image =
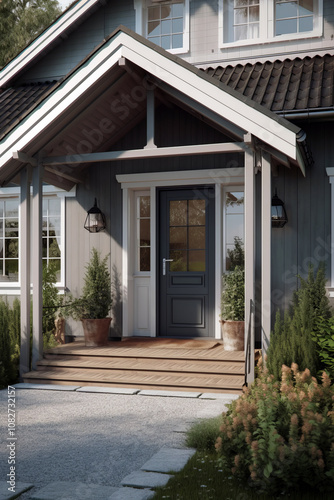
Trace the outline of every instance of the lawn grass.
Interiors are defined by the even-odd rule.
[[[216,452],[201,451],[196,453],[188,462],[182,471],[178,472],[170,480],[165,487],[156,488],[153,500],[160,500],[164,499],[177,500],[273,500],[276,498],[294,500],[333,500],[333,494],[324,495],[312,490],[305,492],[294,492],[288,495],[281,494],[277,497],[260,494],[255,490],[251,490],[241,483],[238,483],[232,476],[232,474],[223,470],[218,461]]]

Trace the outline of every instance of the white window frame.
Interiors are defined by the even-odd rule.
[[[56,283],[56,287],[60,290],[65,289],[65,238],[66,230],[65,226],[66,214],[66,209],[65,198],[70,197],[76,197],[76,191],[75,187],[70,191],[68,192],[46,184],[43,188],[43,196],[49,198],[53,196],[56,196],[61,199],[60,209],[61,211],[61,242],[60,246],[61,258],[61,277],[60,281]],[[0,295],[20,295],[21,284],[20,279],[15,282],[0,282]],[[14,187],[12,188],[0,188],[0,199],[15,198],[19,201],[20,193],[20,187]],[[21,217],[20,202],[19,204],[19,256],[20,254],[20,246],[21,242],[20,231]],[[19,258],[19,277],[20,275],[20,267],[21,263]]]
[[[314,11],[314,27],[312,31],[296,33],[284,34],[276,36],[275,33],[275,0],[260,0],[260,18],[259,37],[255,39],[250,39],[228,42],[224,42],[224,2],[229,1],[230,0],[219,0],[218,23],[218,40],[219,48],[222,49],[233,47],[238,47],[262,44],[283,42],[304,39],[308,39],[322,36],[323,32],[323,0],[315,0]]]
[[[135,223],[136,237],[135,260],[135,266],[134,275],[150,275],[150,271],[141,271],[140,268],[140,220],[142,219],[140,216],[140,198],[143,196],[151,197],[150,190],[143,191],[135,191]],[[149,218],[151,226],[151,205],[150,208],[150,216]],[[151,253],[151,238],[149,247]]]
[[[147,38],[147,5],[151,4],[151,0],[134,0],[135,16],[136,20],[135,27],[136,31],[138,34]],[[183,38],[183,48],[170,49],[166,52],[173,54],[184,54],[189,52],[190,43],[189,38],[190,14],[190,0],[183,0],[184,6],[184,15]],[[157,6],[164,1],[162,0],[161,2],[157,2]],[[168,1],[163,3],[169,3]]]

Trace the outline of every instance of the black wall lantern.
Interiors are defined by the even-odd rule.
[[[97,206],[97,201],[95,197],[95,202],[93,207],[89,210],[88,210],[86,219],[84,224],[84,228],[90,232],[92,233],[96,233],[101,231],[105,229],[106,227],[106,221],[105,216]]]
[[[275,228],[283,228],[284,226],[288,221],[286,211],[284,206],[284,202],[278,198],[277,194],[277,190],[276,188],[275,193],[275,194],[272,199],[271,217],[272,221],[272,227]]]

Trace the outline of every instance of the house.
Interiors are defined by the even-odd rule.
[[[234,0],[122,0],[78,0],[0,72],[0,275],[0,295],[21,295],[22,329],[21,370],[28,365],[30,318],[30,281],[33,285],[33,365],[41,357],[41,262],[56,262],[60,289],[80,293],[84,269],[93,246],[109,256],[115,290],[112,336],[148,336],[221,338],[219,320],[222,273],[228,269],[228,250],[233,248],[235,237],[243,237],[245,248],[245,269],[246,345],[267,348],[275,310],[286,307],[297,284],[297,274],[306,274],[308,265],[326,261],[329,287],[334,286],[334,266],[330,263],[334,239],[334,148],[333,144],[334,128],[334,6],[330,0]],[[83,226],[87,213],[96,200],[108,223],[104,232],[90,233]],[[284,202],[289,221],[282,227],[272,227],[272,199],[275,193]],[[255,362],[251,348],[250,378]]]

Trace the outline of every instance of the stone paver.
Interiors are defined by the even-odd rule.
[[[217,393],[202,393],[199,397],[199,399],[214,399],[225,400],[228,402],[232,400],[237,399],[239,398],[241,394],[237,394]]]
[[[198,398],[201,394],[202,393],[190,392],[174,391],[152,390],[142,390],[138,392],[138,395],[146,396],[150,396],[171,397],[192,398]]]
[[[76,392],[96,393],[117,394],[130,395],[134,395],[138,393],[139,389],[124,388],[104,387],[87,386],[83,386],[83,387],[78,388]]]
[[[125,477],[120,483],[124,486],[128,486],[136,488],[151,488],[158,487],[166,485],[170,478],[174,476],[171,475],[151,472],[135,471]]]
[[[149,489],[138,489],[126,487],[122,487],[124,488],[121,488],[115,493],[110,497],[110,500],[148,500],[152,498],[154,496],[155,492]]]
[[[0,500],[8,500],[12,499],[17,498],[18,495],[32,488],[33,484],[16,482],[15,487],[15,492],[7,491],[10,486],[6,481],[0,481]]]
[[[103,500],[110,500],[111,495],[116,492],[119,488],[92,484],[88,484],[76,482],[55,482],[49,484],[35,493],[29,498],[32,500]]]
[[[23,383],[19,383],[12,386],[18,389],[25,389],[42,390],[65,391],[63,392],[70,391],[75,391],[81,387],[79,386],[64,385],[50,384],[43,384]]]
[[[184,449],[166,448],[162,448],[149,460],[141,467],[141,470],[155,472],[167,473],[172,471],[175,472],[182,470],[188,461],[194,454],[197,451],[193,449]]]

